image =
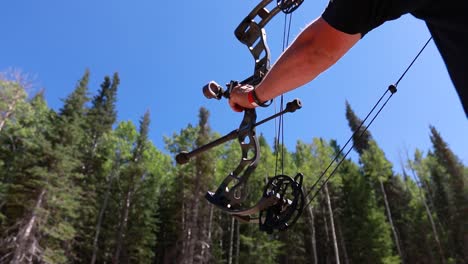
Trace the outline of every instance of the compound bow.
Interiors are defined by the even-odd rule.
[[[270,178],[263,191],[262,197],[257,204],[249,208],[245,208],[241,205],[245,200],[247,195],[245,186],[249,177],[256,169],[260,155],[260,148],[255,133],[255,128],[262,124],[286,113],[293,112],[302,107],[299,98],[288,103],[283,111],[257,122],[256,109],[245,109],[243,118],[239,127],[222,137],[189,152],[184,151],[175,156],[178,164],[185,164],[192,158],[216,146],[237,138],[241,148],[242,156],[238,166],[226,176],[215,192],[207,192],[205,197],[209,202],[243,222],[259,224],[260,230],[271,233],[275,230],[284,230],[293,225],[301,215],[304,205],[304,195],[302,189],[303,176],[299,173],[293,178],[286,175],[278,175]],[[265,25],[277,14],[281,11],[287,14],[291,13],[300,6],[303,0],[277,0],[275,6],[270,11],[266,8],[273,0],[262,0],[242,21],[235,30],[235,36],[239,41],[247,46],[255,61],[254,74],[243,81],[231,81],[225,89],[213,81],[203,87],[203,94],[209,99],[229,98],[233,88],[239,84],[256,86],[260,82],[270,68],[270,53],[266,40]]]

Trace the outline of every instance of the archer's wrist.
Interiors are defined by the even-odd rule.
[[[250,105],[254,107],[258,107],[259,106],[256,102],[253,96],[254,89],[253,91],[252,89],[251,91],[247,93],[247,97],[249,104]]]
[[[255,107],[262,106],[260,107],[265,107],[269,105],[270,104],[266,104],[266,101],[261,101],[263,100],[259,99],[255,89],[252,89],[249,93],[248,91],[247,97],[249,104]]]

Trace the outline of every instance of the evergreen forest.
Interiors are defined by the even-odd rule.
[[[142,113],[139,123],[117,120],[116,102],[120,80],[117,73],[103,78],[100,87],[89,89],[90,73],[87,69],[58,109],[50,109],[42,92],[31,93],[27,83],[17,76],[0,75],[0,263],[224,263],[228,264],[359,263],[468,263],[468,169],[450,148],[436,127],[429,126],[427,135],[433,144],[430,149],[414,149],[402,154],[400,164],[391,164],[369,130],[359,126],[361,119],[354,113],[350,104],[346,103],[346,115],[351,133],[362,130],[363,136],[352,138],[357,160],[345,159],[332,178],[306,207],[296,224],[286,231],[269,234],[260,231],[257,225],[240,223],[205,200],[205,191],[213,191],[238,162],[241,150],[236,141],[225,144],[201,155],[186,165],[175,165],[174,156],[182,150],[191,150],[221,136],[209,126],[209,113],[203,106],[198,113],[198,124],[189,124],[183,128],[174,128],[177,133],[164,138],[165,150],[158,149],[149,138],[150,111]],[[338,153],[340,147],[337,141],[314,138],[309,142],[297,141],[296,146],[271,145],[260,133],[261,160],[249,182],[250,195],[247,204],[254,204],[259,198],[276,162],[275,154],[281,151],[285,175],[304,174],[304,185],[309,188]],[[401,172],[396,173],[394,167],[402,167]]]

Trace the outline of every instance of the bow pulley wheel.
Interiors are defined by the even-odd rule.
[[[301,214],[304,206],[304,195],[302,191],[302,184],[303,176],[300,172],[294,179],[286,175],[279,175],[271,178],[265,187],[263,195],[265,197],[274,197],[278,200],[275,204],[261,211],[260,210],[259,219],[260,230],[264,231],[270,234],[276,229],[281,231],[285,230],[294,224]]]

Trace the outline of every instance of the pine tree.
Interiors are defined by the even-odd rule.
[[[202,154],[194,158],[193,162],[181,167],[178,173],[183,180],[178,182],[183,182],[185,187],[179,192],[183,193],[182,202],[183,213],[181,217],[182,221],[182,233],[179,237],[182,247],[180,255],[180,262],[189,263],[198,262],[202,263],[208,262],[211,257],[211,251],[210,253],[213,224],[210,218],[212,219],[212,210],[207,201],[203,199],[208,187],[214,180],[215,166],[213,162],[213,150]],[[196,138],[193,147],[199,147],[209,142],[212,137],[208,122],[209,112],[202,107],[199,112],[199,121]]]
[[[238,164],[242,152],[236,140],[215,148],[197,157],[184,166],[176,166],[167,155],[160,152],[149,140],[149,111],[142,117],[138,131],[133,122],[121,122],[113,129],[116,118],[116,95],[119,82],[118,75],[105,77],[97,94],[91,101],[88,97],[89,72],[87,70],[58,112],[48,108],[41,93],[27,101],[25,95],[15,102],[11,112],[8,102],[16,92],[10,93],[0,86],[0,113],[6,113],[0,119],[0,263],[120,263],[329,263],[452,263],[465,261],[467,251],[463,240],[467,194],[465,184],[468,170],[455,155],[434,127],[430,127],[433,149],[424,157],[418,150],[408,166],[411,175],[404,169],[402,175],[395,174],[384,154],[347,103],[347,116],[351,129],[362,137],[354,136],[355,149],[359,154],[359,164],[345,159],[334,175],[314,200],[309,200],[317,187],[308,194],[302,217],[288,231],[269,235],[259,231],[258,226],[241,223],[203,199],[205,191],[213,191]],[[316,138],[309,144],[298,142],[294,154],[276,140],[271,149],[263,135],[258,135],[261,159],[246,185],[247,198],[242,207],[254,206],[261,197],[268,178],[280,174],[294,176],[298,171],[304,174],[304,186],[310,189],[338,151],[337,142],[326,143]],[[166,148],[172,154],[198,147],[220,136],[209,129],[209,111],[201,108],[197,127],[190,125],[166,140]],[[16,86],[11,91],[25,90],[22,86]],[[399,242],[401,250],[400,258],[396,254]]]
[[[14,77],[16,78],[11,78],[8,73],[0,73],[0,134],[9,120],[12,120],[15,114],[22,115],[27,111],[30,106],[25,100],[26,96],[25,84],[20,80],[22,80],[21,75],[15,74]],[[9,178],[6,173],[4,177],[0,177],[0,226],[5,217],[1,212],[1,208],[2,208],[6,200],[6,194],[8,187],[9,181],[8,183]],[[0,159],[0,168],[3,164],[3,161]]]
[[[84,74],[76,86],[74,90],[64,101],[64,106],[59,110],[59,115],[67,119],[74,121],[78,121],[78,119],[83,118],[87,111],[85,105],[89,100],[88,96],[88,92],[89,76],[90,75],[89,70],[86,70]]]
[[[338,243],[336,233],[335,219],[332,207],[330,195],[329,186],[334,185],[334,186],[330,188],[339,188],[340,182],[339,183],[340,178],[330,178],[329,182],[322,182],[323,188],[321,194],[323,201],[323,208],[327,215],[323,217],[327,217],[326,222],[330,224],[328,225],[329,231],[329,238],[326,239],[330,242],[329,247],[333,249],[333,253],[328,256],[329,259],[334,260],[335,263],[340,264],[340,256],[338,247]],[[332,157],[333,149],[329,145],[325,145],[323,139],[315,139],[313,144],[315,147],[316,157],[318,160],[318,169],[321,176],[325,171],[328,165],[332,161]],[[324,174],[324,178],[329,178],[331,170]]]
[[[109,214],[109,205],[113,189],[112,188],[114,183],[120,174],[120,169],[125,159],[125,157],[131,155],[124,152],[125,147],[121,147],[126,143],[120,144],[124,140],[119,140],[119,137],[115,134],[119,134],[121,126],[119,125],[116,130],[105,134],[100,145],[100,149],[110,151],[107,153],[101,153],[102,156],[108,158],[102,165],[100,172],[101,180],[98,184],[98,190],[99,203],[97,203],[98,208],[98,213],[97,218],[94,224],[94,230],[92,246],[92,254],[90,259],[90,263],[93,264],[97,262],[103,262],[101,256],[103,256],[107,253],[104,246],[105,242],[102,241],[105,239],[112,240],[113,238],[106,237],[102,234],[106,231],[106,226],[103,226],[107,223],[108,219],[114,217]],[[83,259],[90,256],[83,255]]]
[[[443,167],[446,174],[444,178],[449,181],[443,183],[441,182],[437,184],[441,185],[445,185],[447,192],[447,209],[448,223],[450,227],[449,238],[450,248],[453,248],[454,256],[457,262],[468,261],[468,254],[466,253],[468,249],[468,245],[464,245],[464,237],[466,233],[466,219],[468,219],[467,209],[468,209],[465,190],[464,187],[464,166],[450,149],[447,144],[442,138],[439,132],[432,125],[430,128],[431,134],[430,138],[434,148],[434,152],[433,154],[439,164]],[[445,189],[441,186],[437,188]]]
[[[64,263],[73,258],[72,254],[69,250],[76,231],[72,224],[76,218],[76,210],[78,205],[76,201],[79,189],[72,187],[73,180],[80,177],[75,171],[77,164],[73,157],[74,149],[71,145],[63,144],[60,132],[61,119],[52,111],[48,109],[42,97],[38,95],[30,102],[31,109],[16,117],[16,123],[9,128],[9,142],[14,146],[12,155],[13,159],[6,163],[11,173],[10,186],[5,211],[11,221],[7,228],[6,236],[2,238],[2,243],[7,243],[5,257],[15,263],[27,260]],[[22,151],[17,151],[19,146]]]
[[[95,214],[94,209],[86,202],[88,194],[93,195],[88,190],[94,187],[93,182],[83,174],[83,164],[82,162],[86,155],[82,150],[85,146],[84,142],[86,138],[86,116],[89,110],[87,104],[90,99],[88,93],[88,88],[90,72],[87,69],[73,91],[64,101],[63,107],[59,110],[58,117],[58,122],[56,122],[56,131],[57,150],[63,152],[63,157],[67,157],[68,161],[74,164],[69,165],[72,173],[68,175],[70,181],[68,184],[72,185],[75,197],[71,198],[81,205],[77,208],[79,217],[75,216],[75,221],[70,221],[76,232],[76,237],[71,241],[67,242],[67,246],[64,252],[77,252],[78,254],[68,257],[79,261],[82,257],[80,253],[84,248],[86,237],[84,230],[88,228],[86,219]],[[72,248],[79,248],[79,250],[72,250]],[[63,186],[66,189],[71,187]]]
[[[426,195],[426,184],[425,180],[427,171],[424,167],[422,160],[422,154],[419,150],[415,150],[414,161],[407,159],[407,167],[411,171],[411,176],[408,175],[405,180],[408,191],[411,196],[409,215],[407,221],[412,224],[405,232],[406,236],[410,237],[409,242],[405,246],[407,254],[407,259],[409,263],[419,262],[430,263],[445,263],[444,251],[441,244],[440,235],[436,223],[437,218],[433,213]],[[404,175],[406,175],[406,171],[404,166],[402,166]]]
[[[97,95],[92,99],[92,105],[90,109],[87,117],[89,125],[89,135],[92,140],[93,146],[94,146],[102,135],[112,129],[112,126],[115,122],[117,117],[116,106],[117,95],[117,91],[120,81],[118,73],[114,73],[112,80],[109,76],[105,76],[103,83],[101,85]]]
[[[169,177],[172,175],[165,175],[170,165],[170,160],[168,156],[164,155],[156,149],[150,142],[143,154],[143,160],[141,161],[142,171],[146,170],[136,183],[135,188],[135,192],[133,198],[133,206],[130,212],[128,230],[127,243],[128,258],[131,263],[152,263],[154,255],[153,247],[155,243],[157,231],[157,223],[166,219],[160,219],[156,212],[158,211],[158,204],[161,182],[165,181],[164,177]]]
[[[92,264],[96,260],[101,226],[103,219],[105,207],[100,201],[105,201],[109,198],[108,188],[110,183],[108,175],[116,171],[105,167],[106,163],[110,163],[114,160],[112,157],[112,144],[108,144],[109,135],[116,120],[116,112],[115,107],[117,90],[119,83],[119,78],[116,72],[111,83],[110,77],[106,76],[97,94],[93,99],[85,118],[85,130],[86,136],[82,142],[84,155],[82,161],[82,172],[86,181],[86,194],[83,198],[82,205],[83,208],[89,208],[82,215],[82,228],[80,228],[80,236],[82,239],[82,243],[77,244],[76,251],[80,253],[79,258],[83,261],[91,261]]]
[[[163,185],[162,195],[164,195],[166,202],[160,201],[159,206],[159,214],[161,218],[166,219],[158,225],[158,229],[156,245],[156,260],[162,263],[180,263],[185,254],[183,243],[185,238],[186,218],[186,205],[187,201],[189,180],[186,175],[194,175],[194,167],[193,162],[190,162],[183,166],[177,166],[174,170],[174,177]],[[195,148],[195,143],[198,133],[198,128],[189,124],[186,128],[182,129],[179,134],[174,134],[171,138],[165,137],[166,148],[171,154],[175,154],[179,153],[183,150],[189,150]]]
[[[300,218],[297,224],[304,229],[302,231],[303,236],[305,259],[314,264],[318,263],[317,241],[316,236],[315,220],[314,209],[317,204],[312,202],[310,196],[314,194],[314,192],[309,192],[312,185],[311,181],[314,174],[314,169],[309,165],[313,163],[314,158],[312,155],[312,146],[303,142],[298,141],[296,145],[296,150],[294,154],[294,160],[299,172],[303,173],[305,177],[304,181],[303,190],[305,197],[305,207],[303,213],[303,217]]]
[[[372,139],[370,131],[368,131],[366,126],[362,125],[362,120],[358,118],[352,109],[349,103],[346,100],[346,117],[348,121],[348,125],[353,133],[353,145],[355,149],[361,156],[365,150],[369,148],[369,143]]]
[[[360,156],[360,161],[363,165],[363,169],[367,177],[375,182],[376,189],[380,190],[381,197],[393,235],[394,243],[397,252],[402,262],[404,262],[404,254],[401,247],[401,243],[398,234],[398,228],[395,223],[392,213],[392,208],[396,208],[400,204],[392,205],[392,201],[388,199],[387,194],[386,186],[395,181],[390,162],[386,159],[382,150],[378,147],[376,142],[372,138],[366,127],[362,125],[362,121],[356,116],[348,103],[346,103],[346,115],[348,119],[349,125],[353,133],[353,146]],[[399,186],[393,186],[391,187],[397,189]],[[395,221],[398,223],[403,221]]]
[[[378,206],[375,197],[374,190],[371,183],[361,173],[357,165],[348,160],[341,165],[340,174],[342,178],[343,186],[343,211],[341,215],[342,222],[346,223],[343,232],[345,238],[348,255],[352,263],[384,263],[394,259],[391,248],[392,244],[390,238],[390,229],[385,220],[385,215]]]
[[[119,219],[118,227],[116,235],[116,243],[113,255],[113,262],[116,263],[128,259],[128,246],[126,238],[128,233],[131,210],[134,205],[134,197],[136,194],[139,179],[145,176],[147,172],[143,165],[144,152],[148,147],[148,136],[150,120],[149,113],[147,111],[140,122],[140,127],[138,135],[136,139],[135,145],[132,151],[132,158],[127,169],[122,172],[121,181],[122,179],[123,189]]]
[[[214,170],[212,163],[212,159],[205,153],[195,158],[195,175],[186,175],[191,178],[190,188],[193,195],[187,197],[188,199],[187,207],[186,230],[185,229],[186,237],[184,263],[193,263],[195,260],[196,250],[200,252],[203,251],[201,249],[197,250],[198,245],[206,246],[206,240],[205,233],[203,229],[203,225],[208,219],[209,212],[205,210],[207,207],[201,205],[201,202],[206,202],[200,198],[204,197],[204,191],[201,189],[208,184],[208,180],[207,176],[212,175]],[[196,141],[196,146],[199,147],[209,142],[210,138],[210,130],[208,122],[209,114],[205,108],[201,108],[199,114],[198,135]],[[203,258],[207,256],[200,256]]]
[[[47,209],[46,194],[49,178],[47,166],[50,154],[51,144],[46,133],[50,133],[51,127],[51,114],[41,96],[36,96],[17,116],[14,122],[7,123],[4,130],[0,132],[0,158],[2,165],[0,172],[5,191],[1,206],[1,212],[5,215],[0,226],[0,263],[28,260],[33,261],[40,261],[43,256],[43,251],[39,245],[42,236],[40,228],[47,218]]]
[[[133,161],[133,153],[138,135],[135,125],[130,121],[119,123],[116,128],[106,141],[107,141],[112,152],[109,156],[111,158],[106,164],[106,185],[102,191],[102,202],[99,209],[98,218],[99,227],[96,227],[96,233],[99,229],[99,239],[97,243],[97,250],[91,259],[98,263],[111,262],[113,254],[115,250],[117,237],[116,232],[119,228],[120,219],[119,212],[121,212],[123,204],[122,204],[124,188],[128,183],[128,175],[126,173]]]

